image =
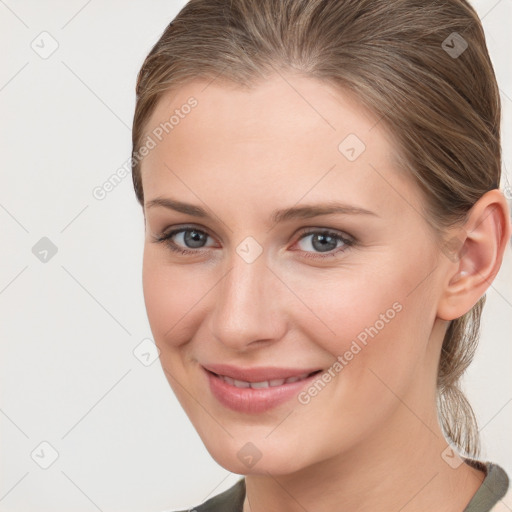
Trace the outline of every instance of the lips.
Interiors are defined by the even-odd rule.
[[[319,367],[313,368],[292,368],[264,367],[242,368],[224,364],[203,365],[206,370],[219,376],[249,383],[255,383],[268,382],[280,380],[286,380],[294,378],[297,380],[303,379],[314,372],[320,371]]]
[[[226,365],[208,365],[203,367],[208,380],[210,389],[214,397],[224,406],[235,411],[254,414],[264,412],[281,404],[297,396],[303,387],[310,383],[321,370],[317,368],[279,368],[273,367],[243,368]]]

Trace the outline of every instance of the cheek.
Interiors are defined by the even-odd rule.
[[[145,304],[148,318],[155,340],[162,351],[164,342],[169,348],[178,346],[187,341],[184,329],[190,321],[191,316],[196,315],[201,306],[201,300],[206,294],[209,288],[205,281],[206,277],[197,270],[192,271],[183,266],[169,263],[165,258],[165,251],[159,250],[146,246],[144,250],[142,279]]]
[[[296,280],[293,286],[298,296],[307,298],[308,310],[301,310],[302,321],[295,318],[305,336],[330,355],[333,363],[340,360],[349,387],[358,385],[360,381],[369,377],[368,369],[373,369],[376,374],[402,388],[414,366],[420,363],[424,355],[435,316],[435,299],[432,286],[418,270],[423,267],[420,262],[412,259],[399,265],[386,263],[384,256],[379,267],[366,266],[364,271],[351,269],[338,275],[329,274],[314,280]]]
[[[363,344],[368,337],[377,335],[375,329],[381,334],[391,330],[392,325],[400,322],[400,312],[408,302],[407,293],[408,280],[400,273],[381,272],[367,267],[363,269],[346,269],[338,272],[334,270],[308,278],[303,275],[291,281],[292,275],[287,282],[299,297],[303,297],[307,308],[301,311],[301,320],[296,319],[312,340],[321,340],[330,353],[339,355],[341,351],[348,350],[351,340],[359,339]]]
[[[143,292],[147,315],[155,343],[160,351],[160,363],[167,379],[176,396],[184,409],[190,416],[194,412],[188,395],[183,389],[182,383],[187,382],[185,362],[187,358],[184,352],[188,346],[188,342],[194,333],[190,328],[191,323],[200,310],[200,298],[206,294],[208,288],[201,284],[201,279],[177,265],[169,264],[161,250],[157,250],[147,245],[144,249],[142,278],[143,284]]]
[[[341,449],[348,440],[354,440],[370,431],[400,404],[395,395],[404,396],[420,377],[421,371],[430,371],[426,357],[426,350],[432,325],[433,308],[427,305],[432,299],[428,287],[419,286],[411,293],[419,280],[417,266],[410,264],[411,268],[403,266],[395,271],[368,273],[357,277],[332,280],[328,279],[300,292],[312,300],[311,307],[324,323],[319,322],[310,312],[308,321],[301,322],[303,334],[319,348],[330,354],[332,363],[328,372],[324,372],[325,386],[321,383],[306,390],[301,397],[303,423],[312,425],[325,424],[325,437],[330,439],[331,432],[345,432],[344,438],[338,440]]]

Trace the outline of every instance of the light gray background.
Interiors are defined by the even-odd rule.
[[[0,72],[1,165],[0,216],[2,251],[0,278],[0,391],[1,454],[0,459],[0,511],[154,511],[182,508],[198,503],[232,485],[239,477],[218,466],[209,456],[168,386],[158,360],[146,367],[132,352],[151,334],[144,307],[141,282],[143,218],[128,175],[102,202],[93,197],[92,190],[107,180],[129,158],[135,79],[144,57],[185,1],[82,1],[0,0],[0,37],[3,57]],[[480,423],[485,459],[500,463],[512,476],[512,376],[510,371],[512,319],[512,258],[509,246],[503,268],[488,292],[481,346],[466,379],[466,388]],[[502,94],[504,120],[503,129],[505,167],[511,172],[512,77],[510,68],[512,0],[480,0],[474,3],[483,22]],[[31,249],[43,237],[48,237],[59,250],[46,264],[35,257]],[[50,50],[53,38],[59,46],[46,60],[32,49],[31,43],[41,52]],[[51,462],[52,450],[41,442],[49,443],[59,456],[47,470],[39,466]],[[39,36],[45,30],[52,36]]]

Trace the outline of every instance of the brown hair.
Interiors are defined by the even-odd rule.
[[[444,247],[449,248],[450,241],[443,240],[444,228],[462,224],[473,205],[485,192],[499,186],[501,170],[500,123],[500,96],[493,68],[489,57],[482,26],[474,9],[464,0],[251,0],[190,0],[168,26],[145,60],[138,76],[133,131],[132,176],[137,199],[144,205],[139,153],[148,120],[163,94],[197,78],[226,80],[244,86],[254,85],[279,69],[301,74],[351,92],[385,124],[397,143],[399,165],[414,178],[425,197],[425,215]],[[476,457],[479,453],[479,438],[474,414],[460,387],[459,380],[471,361],[478,342],[481,312],[485,301],[484,295],[468,313],[450,323],[444,338],[438,372],[438,413],[445,435],[466,455]]]

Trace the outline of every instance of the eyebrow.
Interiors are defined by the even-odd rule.
[[[359,207],[333,201],[324,203],[290,207],[273,211],[270,218],[273,223],[278,223],[296,219],[306,219],[324,215],[337,214],[352,214],[378,216],[375,212]],[[168,198],[158,197],[146,203],[145,208],[149,209],[157,206],[162,207],[193,216],[201,218],[206,218],[210,217],[207,211],[201,207],[187,203]]]

